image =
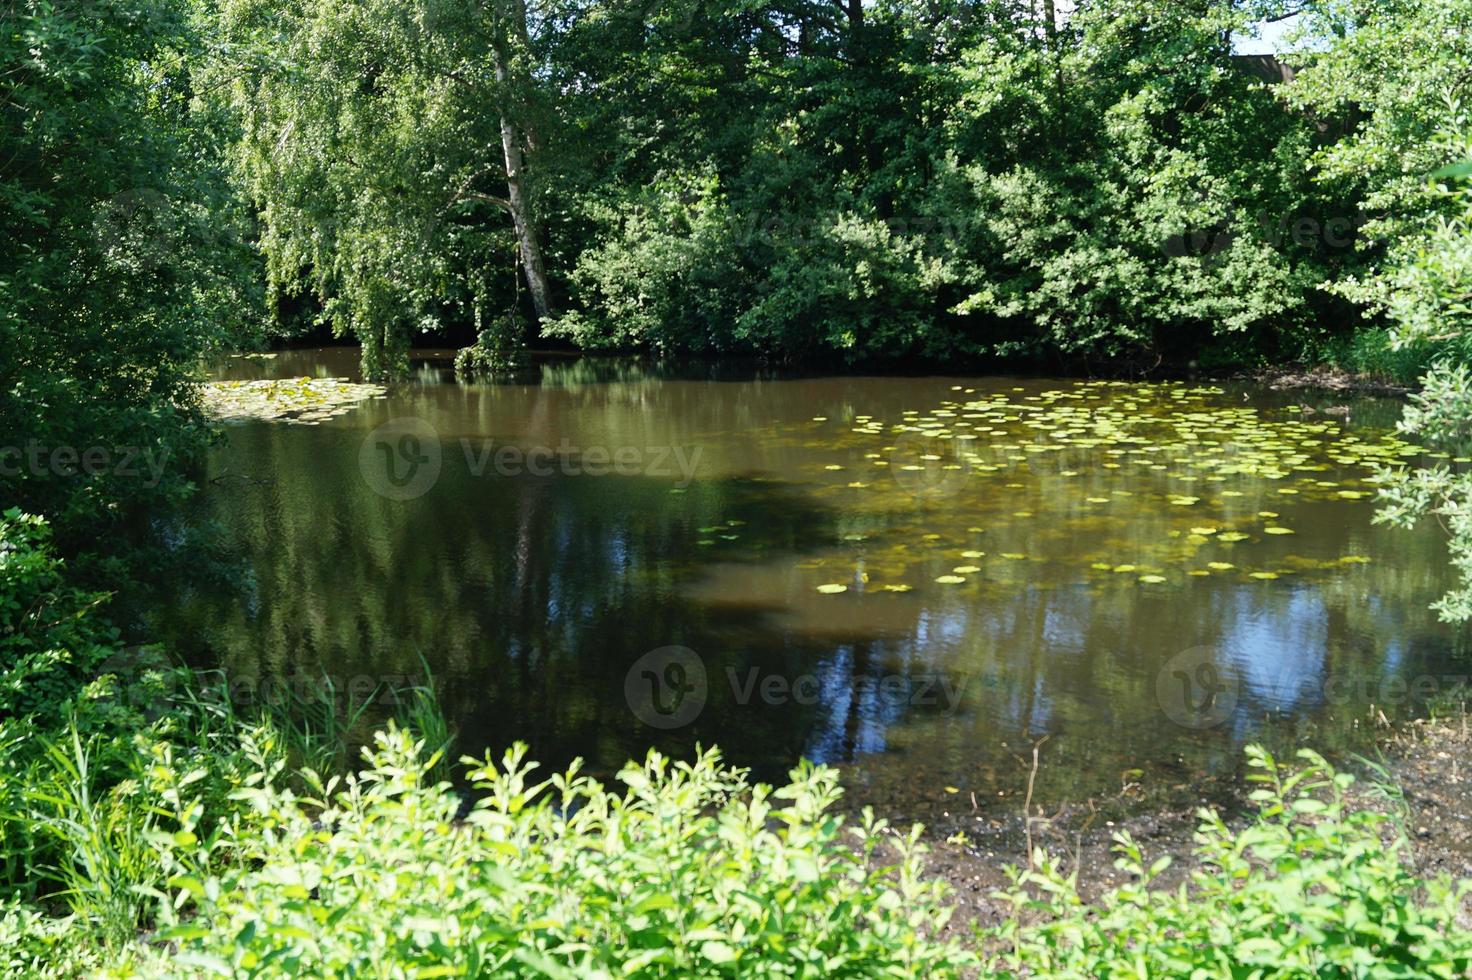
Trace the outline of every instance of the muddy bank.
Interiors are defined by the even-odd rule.
[[[949,930],[967,935],[972,924],[989,928],[1010,917],[1012,908],[992,895],[1008,886],[1007,866],[1025,866],[1029,843],[1063,859],[1064,873],[1077,871],[1080,891],[1086,901],[1123,882],[1124,876],[1114,868],[1113,835],[1126,830],[1141,846],[1148,860],[1170,854],[1174,863],[1158,880],[1161,887],[1175,887],[1190,876],[1198,809],[1213,807],[1234,827],[1247,823],[1256,807],[1246,798],[1249,786],[1235,775],[1153,787],[1125,784],[1117,795],[1044,811],[1034,807],[1031,822],[1024,819],[1021,804],[1013,814],[976,806],[963,796],[950,803],[886,814],[896,827],[918,820],[926,825],[928,871],[950,883],[956,913]],[[1353,760],[1332,760],[1342,770],[1358,777],[1349,794],[1353,807],[1388,812],[1403,810],[1411,845],[1406,854],[1419,877],[1472,878],[1472,720],[1460,706],[1452,715],[1387,728],[1378,740],[1382,771]],[[1472,908],[1463,914],[1472,922]]]
[[[1348,395],[1397,397],[1407,395],[1412,389],[1383,377],[1351,373],[1333,366],[1306,366],[1273,367],[1245,373],[1232,379],[1260,384],[1277,391],[1307,391],[1328,392]]]

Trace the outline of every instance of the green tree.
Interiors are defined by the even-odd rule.
[[[1369,212],[1363,269],[1333,286],[1385,318],[1393,348],[1420,351],[1433,363],[1403,416],[1401,430],[1428,444],[1461,455],[1472,445],[1472,377],[1467,368],[1472,349],[1472,152],[1472,123],[1460,99],[1472,72],[1472,1],[1448,0],[1434,4],[1324,0],[1311,6],[1307,30],[1319,49],[1290,90],[1294,101],[1320,114],[1354,118],[1353,132],[1323,147],[1313,160],[1319,181],[1351,187]],[[1431,516],[1448,531],[1452,559],[1462,583],[1434,606],[1447,621],[1472,620],[1472,476],[1440,463],[1386,472],[1379,520],[1406,527]]]
[[[1286,90],[1293,102],[1323,119],[1352,120],[1352,133],[1323,145],[1311,161],[1317,182],[1361,201],[1366,219],[1360,239],[1363,267],[1339,279],[1332,287],[1376,314],[1386,314],[1402,335],[1401,343],[1444,335],[1442,289],[1424,276],[1439,263],[1426,257],[1445,248],[1447,222],[1456,220],[1461,206],[1430,175],[1465,156],[1472,120],[1462,99],[1472,71],[1472,3],[1462,0],[1427,3],[1393,0],[1320,0],[1309,8],[1307,66]],[[1442,239],[1428,246],[1427,237]]]
[[[85,556],[78,570],[96,572],[98,562],[121,563],[102,578],[153,568],[163,552],[138,546],[157,537],[149,518],[158,504],[179,499],[190,490],[191,463],[206,439],[193,394],[202,354],[237,341],[259,325],[251,314],[259,306],[248,226],[221,167],[220,129],[193,105],[194,81],[189,62],[196,45],[186,6],[174,0],[75,0],[63,3],[11,2],[0,8],[0,347],[0,498],[51,518],[63,553]]]
[[[238,164],[249,194],[260,209],[270,288],[278,297],[311,289],[337,333],[359,338],[366,373],[379,378],[404,371],[410,334],[514,303],[514,287],[499,272],[517,252],[536,315],[545,319],[553,307],[542,252],[536,181],[547,118],[535,72],[523,0],[430,0],[408,4],[371,0],[333,4],[231,0],[220,10],[218,56],[210,69],[239,125]]]
[[[551,328],[581,344],[870,359],[1011,354],[1151,357],[1191,351],[1220,340],[1265,351],[1312,323],[1330,301],[1318,285],[1331,276],[1336,251],[1319,238],[1289,233],[1300,216],[1323,220],[1346,207],[1309,180],[1305,164],[1318,132],[1311,119],[1285,110],[1268,86],[1233,66],[1230,36],[1271,5],[1213,1],[1187,5],[1098,0],[1067,17],[1024,3],[702,6],[684,34],[657,27],[610,54],[569,38],[561,55],[613,80],[605,107],[588,110],[585,128],[613,134],[626,119],[645,139],[611,168],[624,179],[572,195],[592,240],[572,261],[574,311]],[[719,115],[703,102],[713,90],[726,96]]]

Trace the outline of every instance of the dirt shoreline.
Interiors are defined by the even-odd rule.
[[[1214,807],[1232,827],[1244,824],[1255,808],[1246,798],[1250,788],[1236,776],[1211,777],[1146,798],[1139,788],[1125,787],[1118,797],[1065,806],[1032,819],[1031,842],[1063,860],[1065,873],[1077,869],[1080,894],[1089,901],[1125,880],[1114,866],[1113,835],[1126,830],[1140,844],[1148,860],[1170,854],[1173,865],[1157,880],[1161,887],[1175,887],[1189,876],[1199,807]],[[1442,876],[1472,879],[1472,718],[1460,707],[1454,716],[1410,722],[1386,729],[1377,742],[1384,766],[1405,802],[1410,847],[1406,853],[1418,875],[1429,880]],[[1009,884],[1005,868],[1026,864],[1029,834],[1021,809],[1010,815],[990,810],[974,810],[962,799],[957,809],[889,816],[894,827],[906,827],[914,818],[925,824],[927,874],[944,879],[951,887],[950,902],[956,910],[947,932],[967,937],[973,924],[983,928],[998,925],[1011,916],[1012,908],[992,895]],[[1357,776],[1349,795],[1353,806],[1386,811],[1392,805],[1377,787],[1382,775],[1362,764],[1336,759],[1338,767]],[[1472,907],[1463,916],[1472,922]]]
[[[1326,365],[1267,368],[1244,373],[1233,378],[1233,380],[1249,381],[1279,391],[1313,390],[1353,395],[1403,397],[1411,392],[1413,388],[1378,377],[1353,373]]]

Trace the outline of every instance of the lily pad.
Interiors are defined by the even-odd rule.
[[[383,397],[388,389],[380,385],[355,383],[337,378],[293,378],[268,380],[211,382],[201,386],[201,399],[205,412],[214,418],[226,421],[281,421],[302,424],[311,424],[347,412],[364,400]]]

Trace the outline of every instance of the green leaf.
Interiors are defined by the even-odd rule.
[[[711,940],[703,943],[701,947],[701,954],[703,958],[717,965],[733,962],[738,958],[738,952],[731,946],[724,941]]]
[[[1434,172],[1432,176],[1438,179],[1456,179],[1472,177],[1472,160],[1467,160],[1444,167]]]

